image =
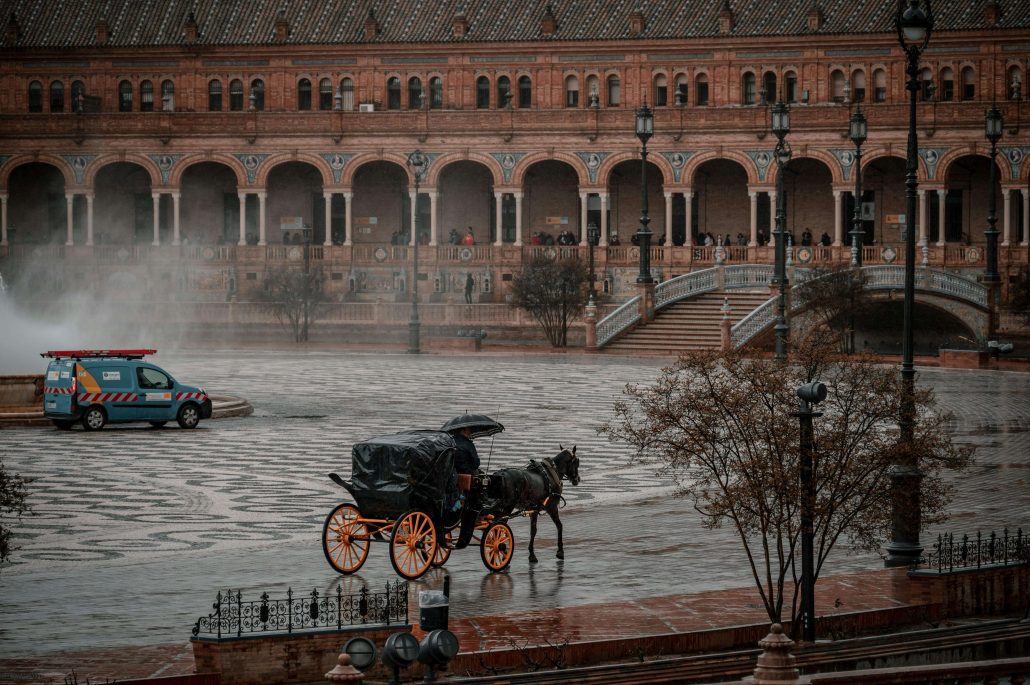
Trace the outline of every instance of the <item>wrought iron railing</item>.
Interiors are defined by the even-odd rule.
[[[680,300],[717,289],[717,269],[713,267],[707,269],[691,272],[660,283],[655,288],[655,306],[656,310]]]
[[[264,592],[258,600],[244,601],[240,591],[218,591],[212,614],[198,618],[192,630],[192,636],[238,637],[244,634],[283,632],[288,633],[319,629],[341,629],[346,626],[369,624],[402,624],[408,621],[408,584],[399,581],[391,585],[387,583],[384,592],[369,592],[366,587],[353,594],[344,594],[338,585],[335,592],[321,595],[316,588],[308,595],[294,595],[291,587],[284,598],[274,599]]]
[[[601,347],[609,342],[616,336],[640,320],[639,304],[640,296],[635,296],[597,323],[596,327],[597,345]]]
[[[954,534],[941,534],[921,566],[926,569],[935,569],[939,572],[948,572],[958,569],[978,568],[986,566],[1030,564],[1030,538],[1023,536],[1020,528],[1013,537],[1006,527],[1000,537],[993,530],[989,536],[983,536],[979,530],[974,539],[966,535],[956,541]]]

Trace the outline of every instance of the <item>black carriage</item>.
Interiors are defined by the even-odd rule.
[[[398,574],[410,580],[418,579],[431,568],[445,564],[451,553],[451,531],[457,527],[461,515],[450,506],[456,489],[454,466],[455,443],[450,434],[440,431],[409,431],[370,439],[352,446],[352,476],[348,481],[333,473],[328,476],[348,491],[355,503],[341,503],[330,512],[324,523],[322,541],[327,562],[339,573],[352,574],[363,566],[372,542],[389,542],[391,563]],[[510,564],[513,553],[513,534],[505,519],[486,513],[476,522],[482,561],[490,571],[502,571]],[[482,488],[484,478],[474,477],[468,486]]]

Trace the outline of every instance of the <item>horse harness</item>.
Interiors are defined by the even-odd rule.
[[[548,493],[541,506],[546,506],[553,497],[560,497],[563,489],[562,477],[558,474],[552,458],[546,458],[539,462],[531,459],[527,469],[542,476],[547,485]]]

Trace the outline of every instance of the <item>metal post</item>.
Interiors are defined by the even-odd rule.
[[[310,311],[309,307],[310,293],[310,249],[311,229],[305,228],[303,231],[305,241],[304,248],[304,275],[302,293],[303,312],[302,335],[302,341],[307,342],[309,338],[309,315]]]
[[[777,138],[775,153],[777,165],[775,229],[775,262],[774,281],[778,287],[778,295],[775,325],[775,358],[780,361],[786,361],[789,336],[789,327],[787,307],[787,293],[789,282],[786,272],[786,244],[785,240],[786,202],[783,179],[785,167],[791,156],[791,149],[785,139],[789,131],[789,107],[780,100],[774,106],[772,112],[772,129]]]
[[[414,226],[412,286],[412,310],[409,325],[409,345],[408,352],[412,354],[420,354],[420,326],[418,308],[418,254],[420,233],[418,205],[420,184],[423,179],[429,164],[429,159],[421,151],[417,150],[409,155],[407,162],[412,172],[415,186],[415,193],[413,202]]]
[[[999,293],[1000,276],[998,270],[998,231],[996,227],[996,198],[995,193],[997,144],[1003,129],[1002,113],[993,104],[991,109],[987,114],[987,136],[991,144],[988,198],[988,226],[985,232],[987,242],[986,257],[986,266],[983,281],[988,290],[988,349],[993,354],[997,354],[998,297]]]
[[[802,639],[808,642],[814,642],[816,637],[814,586],[815,580],[814,557],[814,521],[815,499],[814,448],[813,419],[823,414],[813,410],[813,405],[825,400],[827,392],[826,386],[818,382],[811,382],[797,389],[797,394],[800,400],[799,410],[792,415],[799,418],[800,430],[800,479],[802,487],[800,512],[802,552],[801,605]]]
[[[599,228],[592,222],[588,225],[587,232],[588,247],[589,279],[590,287],[589,292],[588,305],[596,305],[596,278],[595,273],[594,250],[599,241]]]
[[[639,264],[638,284],[653,284],[653,279],[650,268],[650,250],[651,232],[648,227],[650,220],[648,214],[647,159],[647,150],[646,143],[653,134],[653,113],[645,102],[641,108],[636,112],[636,134],[641,143],[641,226],[637,234],[640,253]]]

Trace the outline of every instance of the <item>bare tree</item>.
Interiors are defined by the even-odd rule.
[[[816,270],[809,279],[797,285],[793,294],[801,308],[808,310],[816,326],[825,326],[836,332],[836,345],[839,351],[845,353],[854,353],[854,328],[856,320],[862,320],[870,311],[873,302],[865,287],[865,280],[861,270],[843,266]]]
[[[278,322],[292,331],[296,342],[307,342],[309,338],[309,326],[323,313],[326,297],[323,287],[323,277],[320,269],[280,267],[276,267],[266,271],[264,289],[258,292],[257,298],[265,310],[273,314]]]
[[[17,474],[9,472],[5,469],[2,461],[0,461],[0,563],[7,561],[15,547],[11,545],[12,530],[8,522],[12,520],[20,520],[21,516],[29,512],[30,508],[27,502],[28,493],[24,479]]]
[[[798,346],[790,364],[707,350],[683,355],[650,386],[626,386],[626,399],[615,403],[615,417],[600,429],[611,439],[632,445],[638,458],[657,465],[659,473],[671,475],[710,529],[729,524],[736,529],[770,620],[780,623],[785,603],[784,588],[788,576],[794,581],[790,618],[799,618],[800,533],[799,426],[791,414],[798,409],[797,387],[815,379],[828,385],[830,396],[818,407],[825,414],[816,421],[815,577],[838,541],[845,540],[856,550],[877,550],[891,528],[890,466],[902,457],[897,428],[903,394],[899,374],[892,368],[876,365],[870,357],[837,355],[817,336]],[[960,469],[971,463],[972,449],[955,447],[945,429],[948,417],[937,412],[932,390],[920,389],[916,396],[917,418],[911,450],[922,471],[922,520],[924,527],[942,521],[950,490],[942,478],[944,469]]]
[[[526,310],[540,323],[553,347],[566,347],[568,328],[581,314],[587,302],[589,276],[583,262],[579,258],[556,260],[537,256],[519,272],[514,275],[511,284],[511,305]]]

